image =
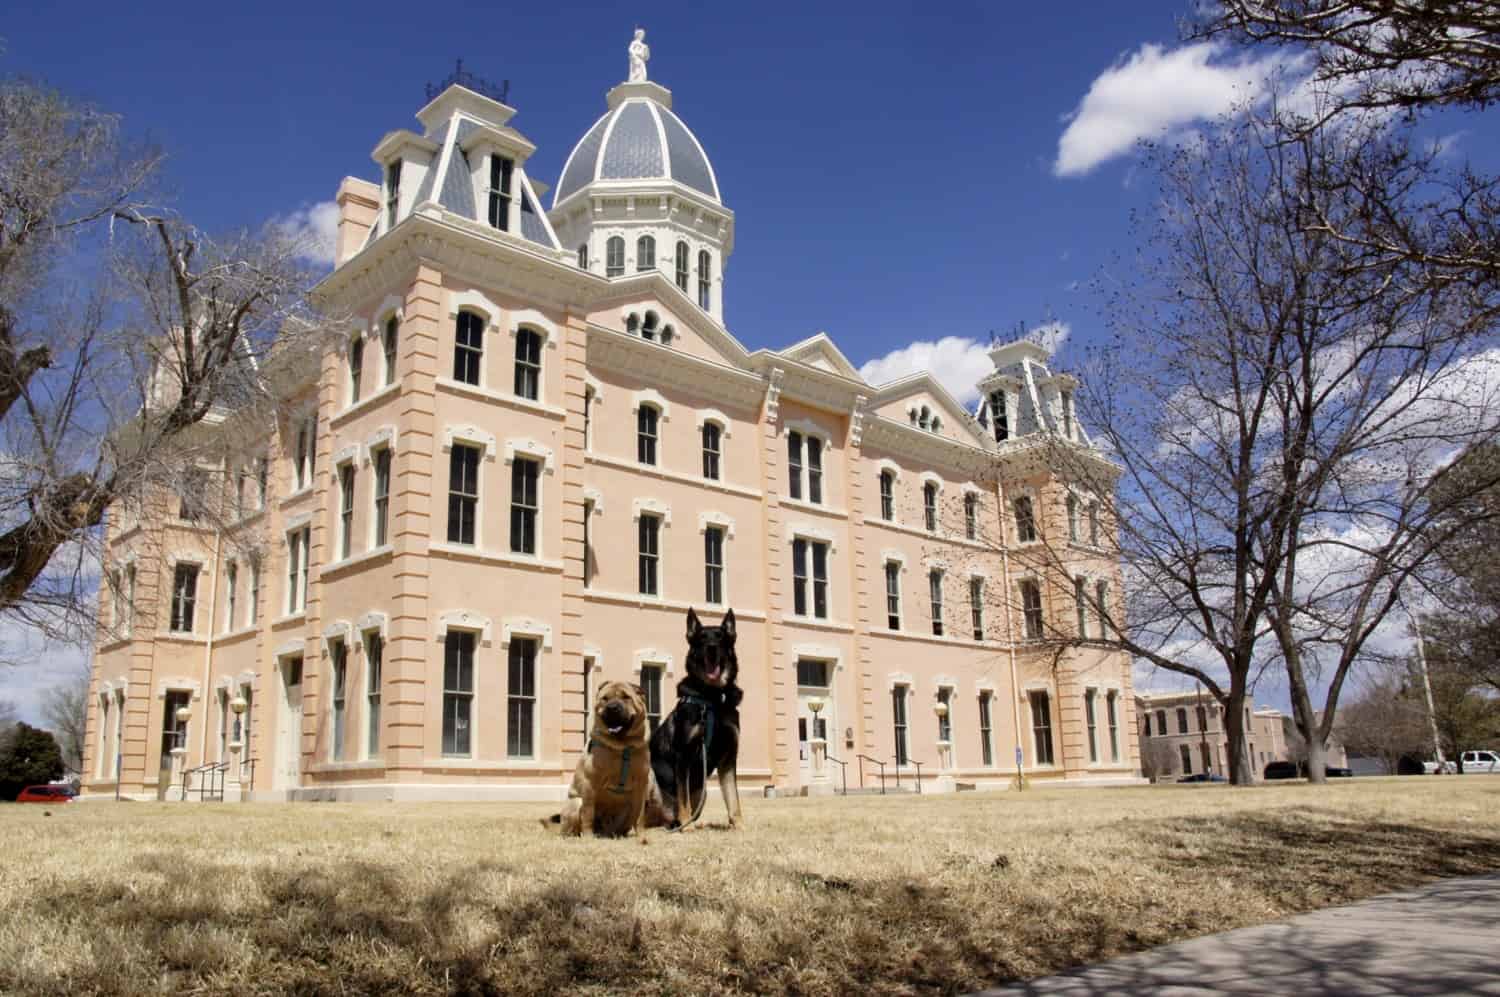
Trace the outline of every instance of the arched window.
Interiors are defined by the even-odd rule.
[[[534,330],[522,328],[517,331],[514,385],[514,392],[519,397],[531,400],[538,400],[541,368],[541,357],[542,337]]]
[[[702,428],[703,472],[704,479],[719,480],[722,440],[722,431],[720,426],[713,422],[705,422]]]
[[[689,290],[689,247],[685,241],[678,241],[675,248],[675,277],[677,286],[686,294]]]
[[[940,431],[942,424],[940,417],[936,416],[932,417],[930,429],[935,433]]]
[[[937,528],[938,514],[937,504],[938,488],[937,483],[929,481],[923,486],[925,526],[928,532],[936,532]]]
[[[638,332],[640,320],[636,313],[632,313],[626,317],[626,329],[629,334],[634,335]]]
[[[966,538],[972,540],[978,540],[978,498],[975,493],[971,492],[964,495],[965,526]]]
[[[607,240],[606,249],[606,276],[610,277],[621,276],[625,271],[625,246],[623,236],[612,236]]]
[[[479,386],[485,321],[478,313],[463,310],[458,314],[455,335],[455,346],[453,372],[454,380],[473,385]]]
[[[589,270],[589,255],[587,242],[579,246],[577,252],[577,264],[580,269],[585,270]]]
[[[710,310],[711,264],[711,257],[709,251],[703,250],[698,253],[698,302],[701,309]]]
[[[660,335],[660,342],[664,345],[670,345],[675,337],[674,329],[671,325],[667,325],[662,328]]]
[[[889,522],[894,520],[894,491],[895,473],[889,470],[885,470],[880,473],[879,480],[879,488],[882,519]]]
[[[929,408],[924,405],[920,410],[918,420],[918,424],[919,428],[926,430],[930,428],[930,421],[931,417]]]
[[[657,333],[658,315],[653,311],[648,311],[645,315],[644,323],[641,328],[641,335],[643,339],[650,341],[655,341],[657,337]]]
[[[645,272],[655,269],[655,242],[653,237],[649,235],[643,235],[637,239],[637,272]]]
[[[638,410],[638,462],[645,465],[655,465],[657,461],[657,450],[659,411],[654,405],[642,404]]]

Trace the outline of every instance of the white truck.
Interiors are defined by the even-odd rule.
[[[1500,773],[1500,751],[1487,749],[1465,751],[1461,753],[1462,769],[1465,774],[1486,773]],[[1454,759],[1447,759],[1441,771],[1451,774],[1460,771]],[[1436,762],[1426,762],[1423,767],[1429,774],[1437,772],[1438,766]]]

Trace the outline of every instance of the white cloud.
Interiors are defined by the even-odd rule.
[[[299,244],[298,256],[310,263],[328,267],[334,266],[339,212],[337,204],[332,201],[324,201],[296,210],[288,215],[275,217],[271,223],[282,230],[288,238]]]
[[[962,404],[968,405],[978,399],[976,383],[994,369],[989,357],[990,343],[967,337],[949,336],[935,341],[918,341],[867,362],[860,367],[860,375],[871,384],[880,385],[923,371],[929,372]],[[1066,322],[1052,321],[1034,328],[1027,334],[1055,353],[1064,344],[1071,330]]]
[[[16,706],[18,718],[37,727],[42,725],[41,704],[47,690],[63,682],[87,666],[91,656],[91,649],[72,644],[48,640],[37,630],[15,620],[7,620],[0,624],[0,700],[8,700]]]
[[[1131,151],[1139,141],[1176,134],[1195,122],[1206,121],[1264,97],[1269,80],[1278,72],[1294,68],[1296,63],[1283,53],[1256,59],[1224,60],[1225,47],[1217,43],[1200,42],[1169,50],[1157,44],[1145,44],[1101,73],[1072,114],[1060,139],[1053,171],[1058,176],[1082,176],[1106,161]]]

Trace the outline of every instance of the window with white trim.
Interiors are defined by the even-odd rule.
[[[1060,400],[1062,412],[1063,432],[1064,437],[1070,440],[1074,438],[1074,418],[1073,395],[1071,391],[1064,390],[1060,394]]]
[[[1034,764],[1050,766],[1054,764],[1054,757],[1050,708],[1050,697],[1046,691],[1034,690],[1028,694],[1032,717],[1034,748]]]
[[[480,451],[477,447],[454,443],[450,455],[450,474],[447,537],[448,542],[472,546],[476,541]]]
[[[533,555],[537,553],[537,524],[539,508],[538,496],[539,462],[517,456],[512,463],[512,491],[510,521],[510,548],[512,552]]]
[[[984,641],[983,597],[984,579],[977,576],[969,578],[969,593],[971,614],[972,636],[975,641]]]
[[[700,308],[706,311],[711,309],[711,290],[712,262],[711,256],[707,250],[701,250],[698,255],[698,301]]]
[[[195,522],[201,519],[207,511],[208,477],[207,470],[191,465],[183,473],[182,491],[180,497],[179,518],[187,522]]]
[[[1090,688],[1085,690],[1084,697],[1084,710],[1090,763],[1097,763],[1099,759],[1097,731],[1096,701],[1097,697],[1097,690]]]
[[[972,492],[968,492],[964,496],[965,534],[967,539],[973,541],[978,539],[978,495]]]
[[[364,356],[364,340],[362,336],[355,336],[349,341],[347,358],[348,366],[349,400],[350,405],[357,403],[360,399]]]
[[[596,570],[592,540],[592,521],[595,509],[594,499],[585,499],[583,506],[583,539],[584,555],[582,569],[582,581],[584,589],[591,588],[594,575]]]
[[[397,224],[400,193],[400,185],[402,169],[402,160],[398,158],[388,163],[386,171],[386,197],[387,231]]]
[[[1078,542],[1080,538],[1079,505],[1077,497],[1070,492],[1065,499],[1066,516],[1068,524],[1069,538],[1071,542]]]
[[[464,310],[458,313],[455,326],[455,341],[453,371],[453,380],[478,387],[481,382],[484,331],[487,320],[475,312]]]
[[[534,330],[523,327],[517,330],[514,382],[514,392],[517,397],[534,401],[539,399],[541,370],[542,336]]]
[[[937,501],[939,489],[937,483],[930,481],[924,483],[923,489],[924,507],[924,520],[926,530],[930,533],[935,533],[938,528],[938,512]]]
[[[536,688],[536,661],[539,641],[531,637],[511,636],[508,655],[507,713],[507,756],[511,758],[531,758],[535,756],[535,723],[537,699]]]
[[[655,269],[655,239],[650,235],[642,235],[637,240],[637,272],[646,272]]]
[[[652,466],[657,465],[657,451],[660,411],[655,405],[642,403],[637,411],[638,460],[640,464]]]
[[[1013,501],[1013,506],[1015,519],[1017,542],[1022,544],[1034,542],[1038,539],[1033,504],[1031,498],[1027,496],[1020,496]]]
[[[383,546],[388,542],[389,503],[390,497],[392,450],[387,446],[375,451],[373,460],[375,475],[373,494],[373,519],[374,535],[373,540],[375,548]]]
[[[1043,637],[1043,613],[1040,586],[1035,580],[1025,579],[1018,583],[1021,597],[1025,639],[1038,640]]]
[[[1074,593],[1077,619],[1078,637],[1087,639],[1086,580],[1082,576],[1074,577]]]
[[[1090,543],[1094,548],[1100,546],[1101,536],[1099,501],[1095,500],[1090,502],[1088,508]]]
[[[365,636],[366,680],[366,757],[377,758],[381,752],[380,742],[384,639],[378,630],[370,630]]]
[[[793,576],[794,614],[798,616],[810,616],[817,619],[828,619],[828,543],[798,537],[793,542]]]
[[[315,416],[310,416],[299,420],[296,430],[293,472],[295,490],[300,490],[311,485],[315,461]]]
[[[250,562],[250,586],[246,612],[246,625],[255,625],[258,621],[258,608],[260,596],[262,566],[258,556],[252,555]]]
[[[689,247],[685,241],[677,241],[675,249],[675,281],[680,290],[686,294],[689,290]]]
[[[702,428],[703,472],[704,478],[710,480],[720,480],[720,469],[722,429],[716,422],[705,422]]]
[[[724,547],[724,539],[725,529],[721,526],[709,525],[704,529],[705,547],[705,601],[711,605],[723,605]]]
[[[942,591],[943,573],[940,569],[934,568],[929,570],[929,585],[932,629],[933,635],[942,636],[944,631],[943,622],[943,606]]]
[[[879,488],[881,517],[884,521],[891,522],[895,520],[894,492],[895,473],[887,469],[880,472],[879,479]]]
[[[491,153],[490,158],[488,193],[488,220],[491,227],[501,231],[509,231],[509,221],[512,196],[512,187],[514,163],[511,159]]]
[[[266,506],[268,501],[269,477],[269,459],[265,456],[261,456],[256,459],[257,495],[258,501],[258,508],[263,510]]]
[[[613,277],[622,276],[625,272],[625,244],[622,236],[611,236],[606,243],[606,277]]]
[[[355,488],[355,468],[352,461],[339,466],[340,503],[339,559],[350,558],[352,547]]]
[[[662,719],[662,678],[664,670],[660,664],[643,663],[640,668],[639,678],[645,704],[650,734],[654,735],[659,727]]]
[[[897,766],[908,764],[907,741],[907,705],[908,685],[896,684],[892,690],[893,732],[895,762]]]
[[[343,758],[345,737],[346,701],[346,691],[348,646],[341,637],[333,643],[331,650],[331,730],[330,761],[337,761]]]
[[[1097,630],[1097,635],[1101,640],[1107,638],[1107,616],[1109,603],[1108,588],[1108,582],[1104,580],[1096,580],[1095,587]]]
[[[1007,440],[1010,435],[1009,431],[1006,395],[1003,390],[998,390],[991,393],[989,397],[989,408],[995,441],[999,442]]]
[[[578,246],[577,253],[577,265],[579,269],[587,271],[589,268],[589,249],[587,243],[583,243]]]
[[[178,633],[191,633],[194,629],[198,578],[200,566],[193,563],[178,563],[174,569],[169,630]]]
[[[992,739],[992,721],[991,714],[993,694],[990,690],[981,690],[978,697],[979,728],[982,758],[982,764],[986,767],[993,767],[994,761]]]
[[[884,566],[888,625],[888,629],[894,631],[900,631],[900,576],[901,566],[897,561],[887,560]]]
[[[238,581],[238,567],[236,562],[230,561],[226,568],[226,612],[224,630],[229,631],[234,630],[237,613]]]
[[[592,430],[592,409],[596,399],[596,393],[593,387],[587,385],[584,392],[583,410],[584,448],[586,452],[592,452],[593,435]]]
[[[945,686],[939,688],[937,692],[937,702],[948,708],[938,717],[938,741],[952,743],[952,690]]]
[[[788,464],[788,496],[796,501],[804,498],[812,504],[822,504],[823,496],[822,486],[824,441],[817,436],[805,435],[796,429],[787,432]]]
[[[445,638],[442,733],[442,754],[449,756],[467,756],[471,754],[472,712],[474,692],[474,656],[477,634],[472,631],[449,629]]]
[[[287,614],[293,614],[305,610],[307,592],[306,587],[309,574],[310,546],[310,527],[306,526],[290,531],[287,535],[288,558],[287,601]]]
[[[659,581],[660,535],[661,517],[643,512],[638,519],[638,593],[645,595],[656,596],[660,594]]]
[[[397,318],[393,313],[384,323],[382,338],[384,385],[390,385],[396,382],[397,355],[399,336],[399,323]]]

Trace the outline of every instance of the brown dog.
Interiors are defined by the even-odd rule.
[[[578,763],[563,811],[551,820],[560,823],[563,834],[618,837],[643,830],[646,802],[653,788],[648,741],[648,721],[643,691],[635,684],[609,680],[599,690],[592,710],[592,729],[587,750]]]

